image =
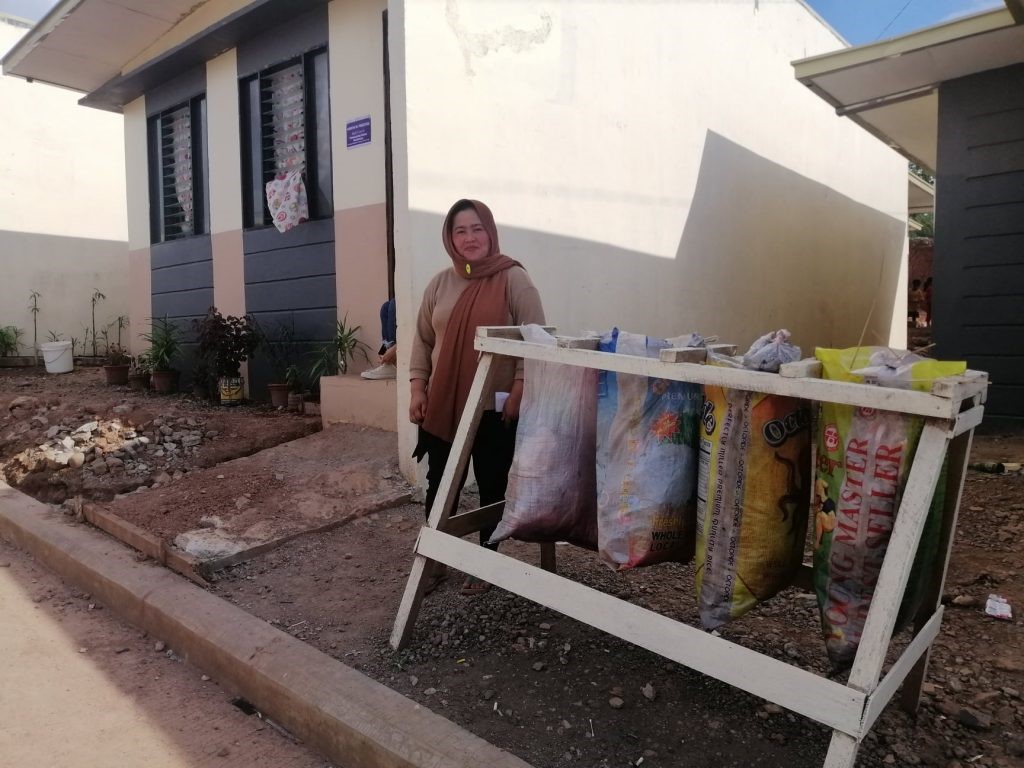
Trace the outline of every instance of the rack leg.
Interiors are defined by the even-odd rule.
[[[823,767],[824,768],[854,768],[859,745],[858,741],[852,737],[839,731],[834,731]]]
[[[948,454],[949,459],[941,536],[931,581],[922,600],[922,606],[914,620],[914,631],[916,635],[940,605],[952,550],[959,510],[973,438],[973,429],[954,438],[951,443]],[[930,646],[909,673],[903,684],[900,704],[907,712],[915,713],[919,705],[921,690],[926,677],[930,654]]]
[[[540,543],[541,568],[552,573],[556,573],[556,549],[554,543]]]
[[[426,526],[436,530],[443,530],[455,504],[459,491],[459,483],[466,469],[483,410],[484,393],[488,391],[494,376],[494,355],[485,352],[481,357],[453,443],[451,451]],[[390,640],[391,647],[397,650],[408,644],[423,598],[423,594],[435,562],[417,553],[399,608]],[[418,539],[416,546],[417,552],[420,544]]]

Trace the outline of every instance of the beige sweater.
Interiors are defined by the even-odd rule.
[[[436,364],[450,315],[459,297],[471,283],[448,268],[434,276],[426,288],[417,319],[410,364],[410,378],[429,381]],[[505,325],[546,324],[539,294],[526,271],[520,267],[512,267],[508,274],[507,304],[511,311],[507,316]],[[523,378],[522,359],[500,358],[496,362],[497,369],[493,385],[484,406],[486,411],[494,408],[493,392],[508,392],[514,380]]]

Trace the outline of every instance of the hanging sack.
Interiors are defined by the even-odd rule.
[[[848,666],[854,659],[890,539],[905,484],[923,428],[923,418],[901,413],[823,402],[817,437],[817,456],[813,503],[815,508],[814,579],[828,655],[836,666]],[[963,362],[941,362],[882,347],[863,347],[847,349],[817,349],[815,355],[823,364],[823,377],[830,380],[873,383],[882,386],[928,391],[935,378],[962,374],[967,368]],[[944,496],[945,466],[934,494],[897,621],[898,628],[913,616],[923,596],[924,587],[936,557]]]
[[[790,584],[801,564],[806,531],[810,491],[811,460],[810,403],[801,399],[705,385],[702,416],[697,505],[696,586],[701,623],[712,630],[738,617]],[[800,359],[800,349],[790,344],[788,330],[762,336],[741,359],[710,355],[709,364],[776,373],[782,363]]]
[[[524,390],[516,438],[515,455],[510,471],[503,516],[489,542],[493,543],[509,538],[535,542],[566,541],[592,550],[597,548],[596,492],[596,433],[597,371],[583,367],[526,359],[524,373]],[[537,325],[522,326],[523,341],[551,346],[556,346],[556,339]]]
[[[613,569],[620,570],[667,561],[687,562],[693,555],[695,528],[696,464],[696,440],[701,398],[700,385],[650,377],[602,371],[599,376],[598,399],[598,525],[600,557]],[[613,330],[602,337],[599,349],[620,354],[657,358],[662,347],[702,345],[703,340],[694,335],[667,340]]]

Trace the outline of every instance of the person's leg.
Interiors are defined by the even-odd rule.
[[[382,307],[381,313],[382,325],[382,338],[386,347],[390,347],[396,344],[397,336],[396,300],[393,298],[387,301]]]
[[[450,454],[451,444],[425,433],[428,437],[429,443],[426,454],[428,463],[427,476],[427,488],[425,496],[424,508],[425,518],[429,519],[430,512],[437,494],[447,461]]]
[[[381,305],[380,311],[381,333],[381,343],[378,349],[379,362],[376,366],[360,373],[361,378],[374,380],[389,379],[395,379],[397,374],[395,363],[395,351],[396,328],[395,299],[390,299]]]
[[[387,342],[388,336],[388,310],[390,300],[385,302],[381,305],[379,313],[381,330],[380,335],[381,339],[381,343],[378,349],[378,355],[383,355],[386,350],[389,346]]]
[[[452,445],[426,432],[420,427],[417,447],[414,456],[418,461],[425,456],[427,460],[427,486],[424,503],[424,509],[425,519],[429,519],[431,509],[438,492],[440,484]],[[431,594],[448,576],[448,570],[442,563],[435,563],[434,567],[423,594]]]
[[[501,414],[494,411],[485,411],[482,416],[479,430],[473,448],[473,461],[474,471],[479,489],[481,506],[487,506],[504,500],[508,482],[508,476],[514,455],[516,435],[516,424],[507,427],[503,422]],[[485,546],[496,526],[491,526],[480,531],[480,543]],[[497,551],[498,544],[489,547]]]

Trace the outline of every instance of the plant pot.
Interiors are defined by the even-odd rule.
[[[221,405],[230,406],[240,405],[244,399],[244,382],[242,377],[237,376],[235,377],[220,377],[218,381]]]
[[[150,389],[150,373],[130,373],[127,377],[127,382],[130,388],[141,391]]]
[[[106,383],[112,385],[124,385],[128,383],[129,372],[130,366],[126,364],[121,365],[107,365],[103,366]]]
[[[272,406],[276,407],[287,408],[289,404],[290,387],[288,384],[276,383],[271,383],[268,386]]]
[[[152,387],[155,392],[162,394],[169,394],[177,392],[180,373],[178,370],[165,370],[161,371],[152,371]]]
[[[288,411],[294,411],[300,414],[304,412],[304,396],[300,393],[289,393],[287,397]]]

